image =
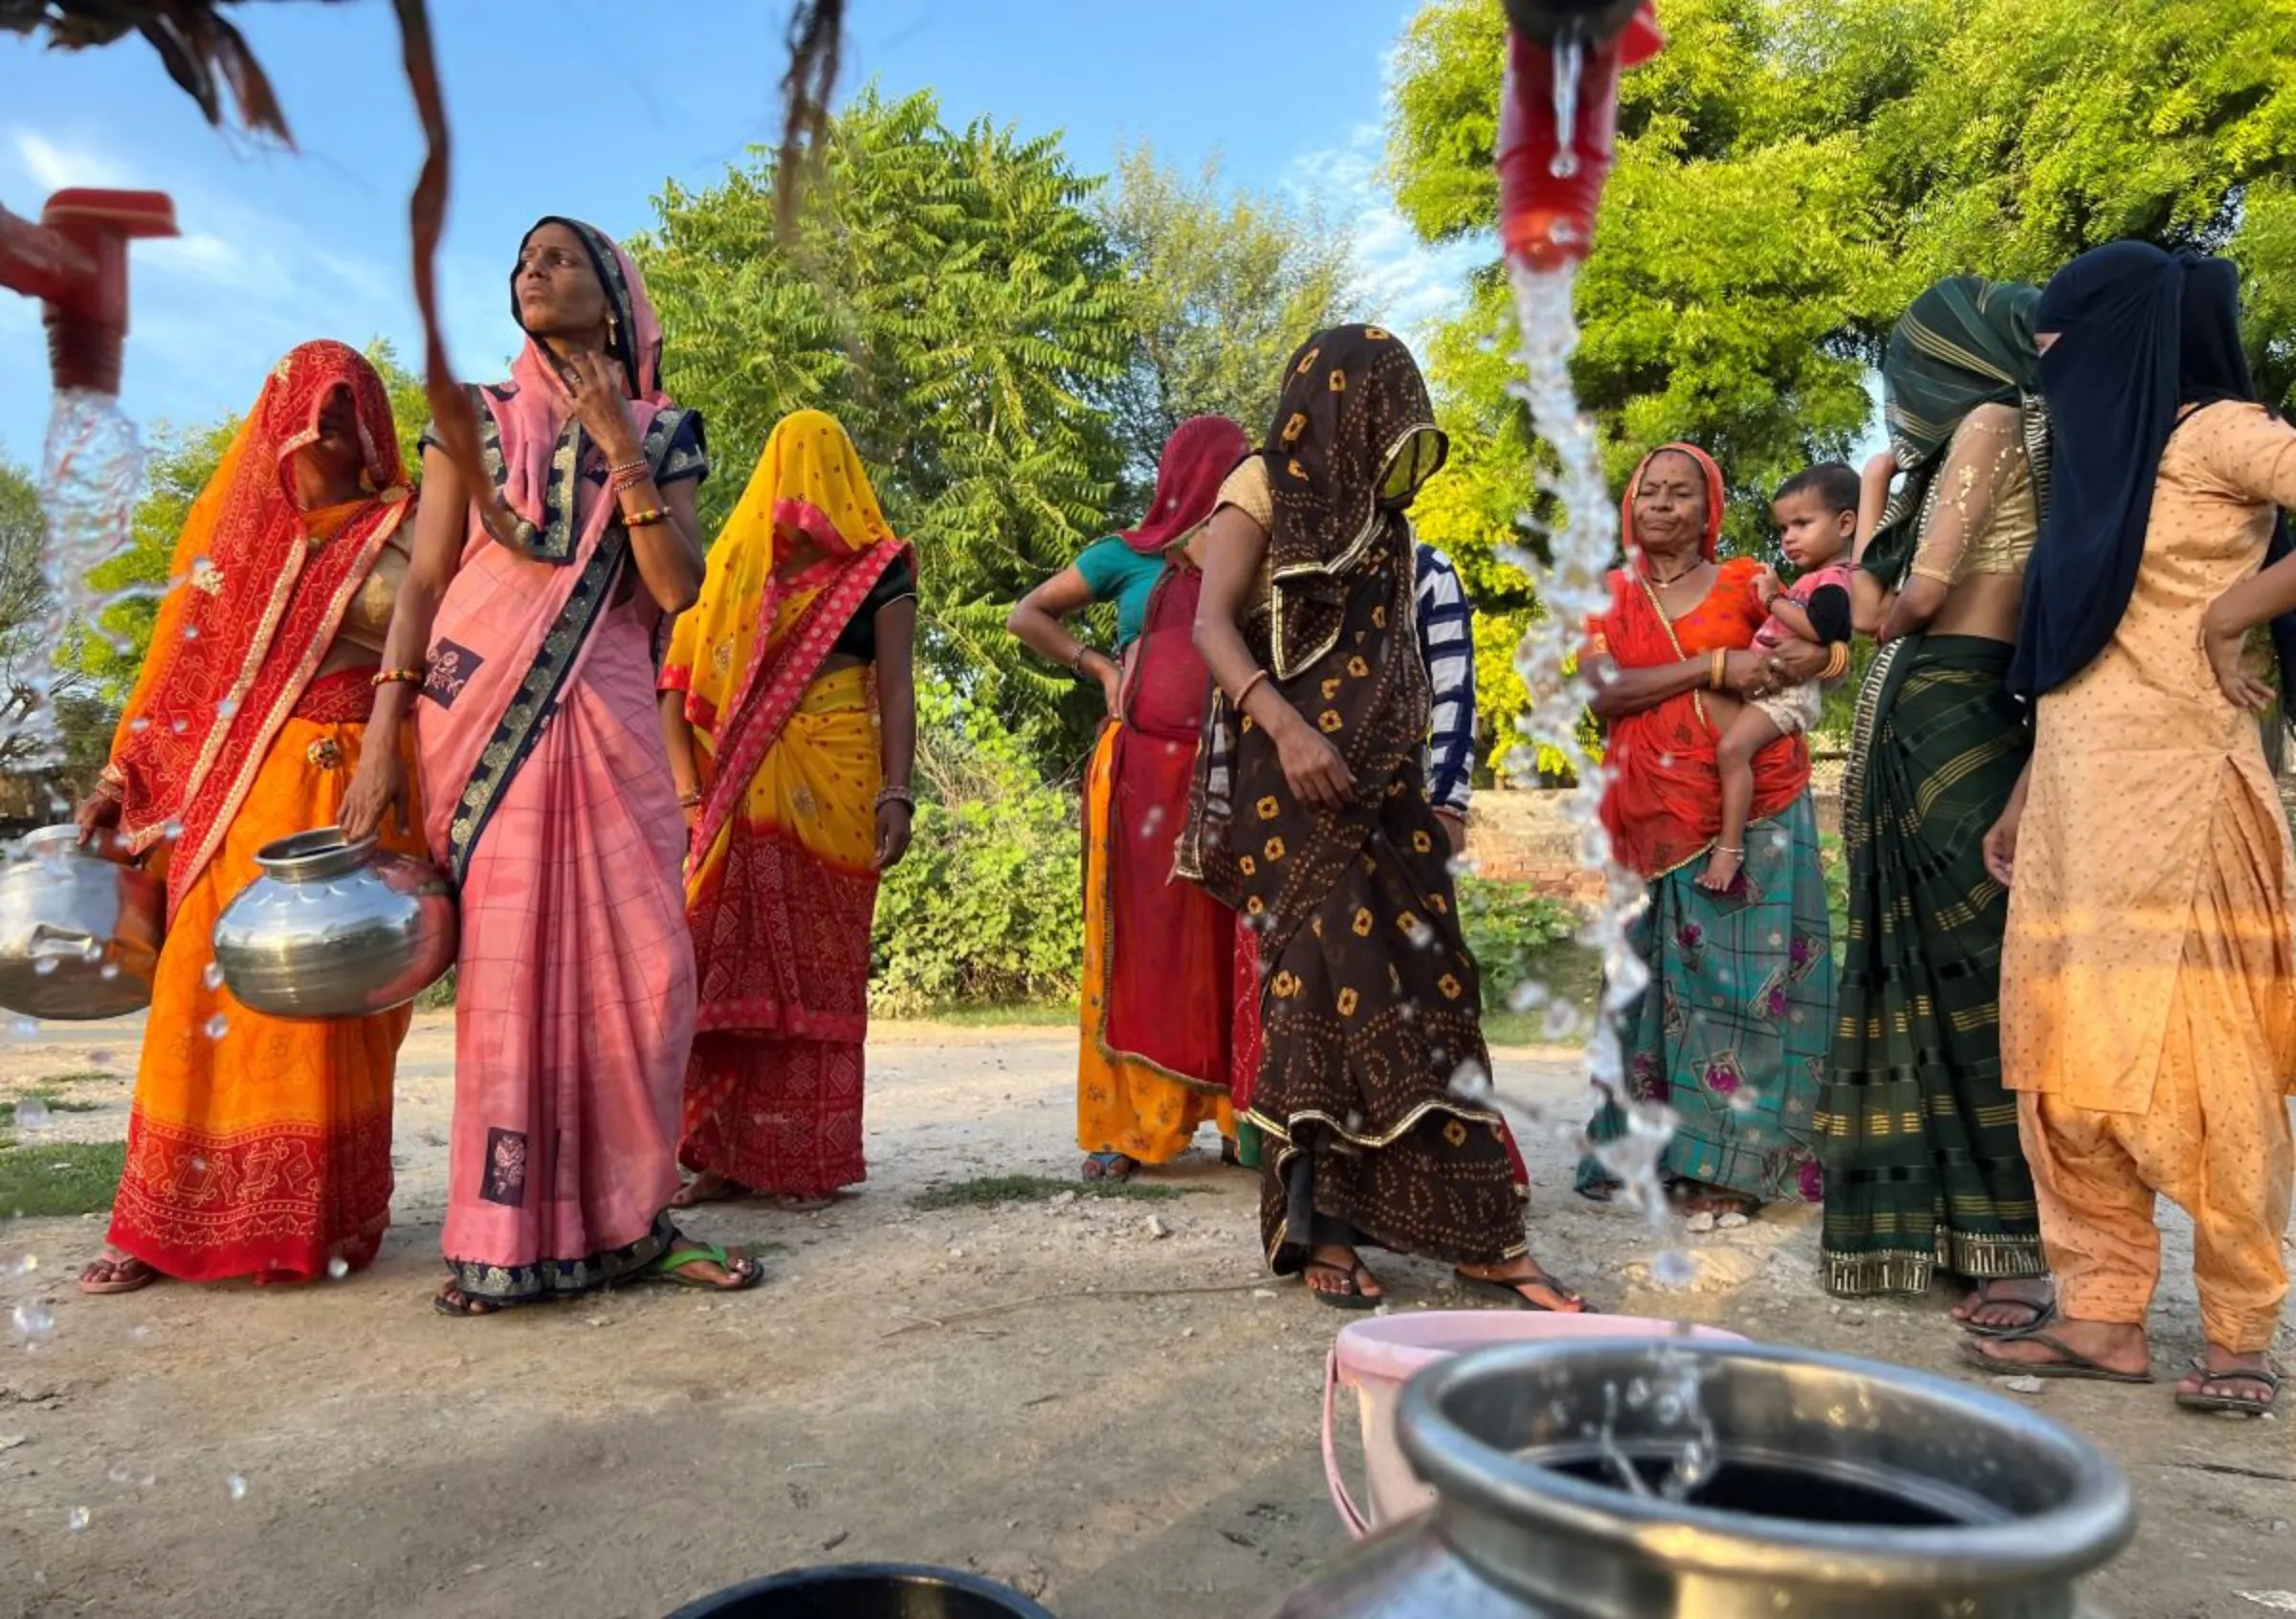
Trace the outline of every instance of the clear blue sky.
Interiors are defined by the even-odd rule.
[[[0,204],[32,214],[51,189],[71,183],[164,188],[176,195],[185,239],[136,250],[125,405],[140,421],[197,422],[247,407],[276,356],[307,337],[390,338],[409,360],[420,353],[408,278],[406,204],[420,151],[389,7],[364,0],[353,5],[261,5],[233,10],[279,91],[301,150],[277,153],[210,129],[140,39],[71,56],[0,37]],[[1146,139],[1167,159],[1192,167],[1218,153],[1231,181],[1316,194],[1355,230],[1364,314],[1410,327],[1446,304],[1463,257],[1420,253],[1375,181],[1387,55],[1413,0],[1316,0],[1286,6],[1180,0],[1135,8],[1078,6],[1068,0],[850,0],[852,34],[842,87],[935,88],[952,123],[983,114],[1030,133],[1060,129],[1078,166],[1104,172],[1120,144]],[[504,284],[518,236],[541,213],[571,213],[619,234],[648,226],[664,178],[702,186],[773,132],[786,5],[778,0],[691,0],[655,8],[620,0],[437,0],[432,9],[456,150],[451,223],[442,264],[448,328],[465,376],[494,372],[516,345]],[[34,307],[0,292],[0,455],[35,461],[47,406],[44,349]]]

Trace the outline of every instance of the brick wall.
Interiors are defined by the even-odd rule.
[[[1483,788],[1474,795],[1469,832],[1469,854],[1479,874],[1485,877],[1526,884],[1541,895],[1585,904],[1601,898],[1601,882],[1579,865],[1576,832],[1564,816],[1564,793],[1556,790]],[[1842,759],[1820,759],[1814,767],[1813,787],[1821,828],[1828,832],[1839,831]]]

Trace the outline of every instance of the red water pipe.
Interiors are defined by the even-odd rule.
[[[43,301],[54,388],[117,394],[120,388],[123,338],[128,326],[127,243],[134,239],[178,235],[172,200],[164,192],[71,189],[50,196],[37,226],[0,208],[0,284]]]
[[[1620,74],[1664,47],[1652,4],[1623,0],[1508,0],[1510,30],[1497,146],[1503,252],[1535,270],[1552,271],[1584,259],[1590,251],[1601,195],[1613,163]],[[1558,82],[1557,60],[1567,69]],[[1575,56],[1577,74],[1566,71]]]

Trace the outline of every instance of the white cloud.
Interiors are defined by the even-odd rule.
[[[125,167],[89,146],[61,144],[35,131],[18,128],[11,131],[11,142],[18,166],[43,194],[74,187],[123,189],[135,184]]]
[[[1423,243],[1393,203],[1380,169],[1384,132],[1380,125],[1367,122],[1353,129],[1345,145],[1307,153],[1292,162],[1285,185],[1352,233],[1358,311],[1422,343],[1434,325],[1465,305],[1469,273],[1495,255],[1495,241],[1471,239],[1432,248]]]

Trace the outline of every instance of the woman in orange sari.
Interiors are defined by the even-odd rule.
[[[211,928],[226,904],[259,875],[254,856],[267,842],[334,823],[364,744],[380,650],[408,556],[410,500],[386,395],[373,366],[343,344],[315,341],[279,362],[185,524],[151,644],[97,793],[78,811],[83,829],[105,829],[165,875],[168,918],[136,1082],[126,1158],[104,1253],[78,1278],[86,1293],[133,1292],[156,1279],[303,1281],[372,1262],[389,1219],[392,1078],[409,1010],[325,1023],[269,1019],[238,1005],[212,965]],[[420,842],[402,834],[386,845],[420,854]]]
[[[675,626],[660,681],[663,733],[693,833],[686,890],[700,1001],[685,1092],[680,1162],[695,1175],[676,1200],[684,1206],[759,1192],[816,1204],[863,1180],[863,1076],[871,936],[879,876],[904,855],[910,839],[916,705],[912,659],[918,583],[913,552],[887,525],[850,438],[830,415],[806,410],[777,425],[746,490],[711,552],[700,600]]]

